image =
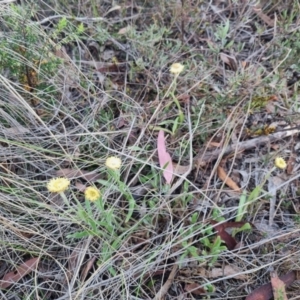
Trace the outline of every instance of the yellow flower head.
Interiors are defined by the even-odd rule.
[[[88,200],[93,202],[99,199],[101,195],[100,191],[95,187],[94,187],[91,186],[86,188],[84,194],[85,192],[85,198]]]
[[[58,193],[63,192],[69,187],[70,183],[70,181],[66,178],[53,178],[48,182],[47,187],[50,192]]]
[[[287,165],[284,159],[280,157],[276,157],[275,162],[275,166],[280,169],[284,169],[288,166]]]
[[[106,167],[113,170],[117,170],[120,169],[121,165],[121,163],[122,163],[120,158],[116,157],[110,157],[106,159],[106,164],[105,162]]]
[[[170,69],[170,73],[177,75],[178,75],[183,71],[184,67],[182,64],[178,63],[175,63],[171,65]]]

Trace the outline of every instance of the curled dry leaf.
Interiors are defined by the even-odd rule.
[[[211,220],[210,222],[213,226],[215,224],[214,228],[217,232],[217,233],[224,242],[229,250],[234,250],[237,245],[237,241],[228,233],[227,233],[225,229],[228,228],[240,228],[246,224],[248,222],[226,222],[219,224],[218,224],[218,222]],[[217,224],[219,225],[215,225],[216,224]]]
[[[235,57],[229,55],[221,52],[220,55],[221,60],[226,64],[234,71],[236,71],[238,66],[237,62],[235,58]]]

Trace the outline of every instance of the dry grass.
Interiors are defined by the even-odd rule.
[[[36,268],[0,292],[2,299],[244,299],[256,288],[270,281],[270,271],[276,271],[279,275],[299,270],[299,197],[298,152],[299,138],[297,134],[241,152],[237,149],[230,155],[199,165],[199,159],[207,152],[251,139],[266,131],[257,131],[275,124],[278,131],[299,125],[298,118],[300,104],[298,95],[299,61],[299,5],[293,1],[287,4],[261,0],[262,12],[254,1],[131,1],[112,6],[110,1],[91,1],[75,5],[71,0],[60,1],[23,1],[13,4],[0,3],[1,32],[0,71],[0,174],[1,278],[31,258],[40,258]],[[173,159],[182,169],[175,177],[171,187],[165,183],[158,161],[156,143],[158,132],[162,128],[167,136],[167,148]],[[212,220],[222,225],[237,220],[238,211],[243,222],[252,222],[252,230],[243,230],[235,235],[236,249],[227,249],[210,224]],[[62,175],[71,179],[71,186],[63,196],[49,193],[45,187],[50,179]],[[233,191],[217,175],[221,167],[245,192],[248,202],[242,207],[241,194]],[[85,202],[83,189],[90,185],[98,187],[102,193],[103,206]],[[105,161],[110,155],[122,158],[120,179],[106,170]],[[175,87],[169,68],[174,61],[184,64],[185,70],[178,76]],[[274,158],[282,155],[288,163],[287,170],[274,169]],[[298,299],[298,289],[295,283],[287,289],[288,299]],[[169,91],[177,97],[185,120],[179,121],[180,112]],[[135,204],[130,221],[124,221],[131,214],[129,203]]]

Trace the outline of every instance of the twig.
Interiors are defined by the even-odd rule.
[[[163,286],[160,289],[153,299],[154,300],[160,300],[165,296],[174,280],[178,267],[178,265],[176,264],[174,264],[171,272],[167,280]]]
[[[272,19],[267,15],[262,12],[262,9],[260,5],[257,5],[253,7],[253,11],[265,22],[268,26],[273,27],[275,26],[275,20]]]
[[[232,144],[224,149],[218,149],[211,152],[201,153],[195,156],[194,161],[196,166],[203,166],[212,161],[218,159],[219,156],[226,156],[235,153],[244,151],[264,144],[271,143],[284,138],[295,134],[300,133],[300,129],[294,129],[287,131],[283,131],[274,133],[267,136],[263,136],[249,140],[236,143]]]

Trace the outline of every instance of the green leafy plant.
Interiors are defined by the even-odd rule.
[[[215,33],[214,34],[217,40],[219,40],[221,43],[221,47],[224,48],[229,48],[232,46],[233,42],[233,41],[228,44],[227,45],[227,40],[229,32],[230,26],[230,22],[228,18],[225,23],[218,26]]]
[[[285,169],[287,165],[284,159],[280,157],[276,157],[275,160],[274,165],[275,165],[264,177],[261,183],[252,190],[248,196],[247,193],[245,190],[240,197],[239,204],[235,221],[238,222],[242,220],[245,214],[248,210],[249,205],[252,205],[259,197],[263,191],[263,187],[264,185],[271,175],[271,174],[276,168],[281,169]],[[249,225],[248,227],[245,223],[245,229],[249,229]],[[238,231],[242,231],[241,227]]]
[[[217,236],[213,242],[210,242],[208,238],[203,239],[203,242],[204,246],[208,248],[208,250],[204,250],[203,249],[202,254],[207,257],[211,257],[211,259],[209,263],[209,266],[213,266],[217,260],[219,256],[220,253],[228,249],[227,248],[227,247],[221,244],[224,242],[221,240],[220,236]]]
[[[112,236],[118,232],[122,231],[120,226],[122,222],[117,216],[113,205],[104,204],[102,194],[95,187],[88,187],[85,192],[85,204],[84,208],[78,201],[78,208],[77,215],[87,228],[83,230],[69,235],[68,238],[80,238],[91,235],[95,236],[102,237],[108,234]],[[116,157],[109,157],[106,162],[108,179],[106,180],[98,180],[103,186],[105,194],[105,187],[110,188],[113,186],[115,190],[121,193],[128,201],[129,207],[125,222],[126,224],[130,219],[135,207],[135,201],[127,186],[120,179],[120,174],[121,160]],[[90,205],[94,204],[101,218],[97,220],[94,210]]]
[[[198,261],[203,262],[209,260],[208,264],[211,266],[218,260],[219,254],[228,249],[223,244],[223,242],[219,236],[215,237],[215,233],[212,225],[206,225],[198,224],[198,213],[194,213],[190,218],[190,224],[187,230],[180,229],[181,235],[185,237],[181,243],[181,244],[184,249],[184,251],[179,260],[181,264],[184,260],[184,258],[188,256],[192,257]],[[195,242],[193,239],[193,237],[198,235],[200,232],[203,237],[199,238],[199,242],[206,248],[201,251],[200,248],[193,245]],[[213,212],[218,222],[225,219],[219,216],[219,212],[215,209]]]
[[[211,257],[209,262],[209,266],[213,266],[214,264],[217,260],[221,252],[227,250],[227,247],[223,245],[223,241],[221,240],[220,236],[215,237],[215,234],[212,225],[206,225],[203,231],[203,238],[200,239],[200,242],[204,245],[206,249],[202,250],[201,254],[206,257]],[[220,215],[221,211],[218,209],[213,209],[212,215],[212,219],[218,222],[224,221],[225,219]]]

